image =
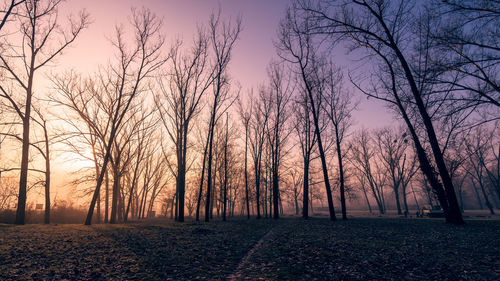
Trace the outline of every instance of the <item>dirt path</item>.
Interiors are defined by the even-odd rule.
[[[241,276],[243,268],[246,266],[249,260],[255,251],[256,252],[261,247],[263,243],[273,232],[272,228],[252,247],[242,259],[233,273],[227,277],[227,280],[232,280],[230,281],[237,280],[241,280]]]

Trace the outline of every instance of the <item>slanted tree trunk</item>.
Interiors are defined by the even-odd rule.
[[[335,126],[336,142],[337,158],[338,156],[339,171],[340,193],[341,204],[342,210],[342,218],[343,220],[347,220],[346,202],[345,197],[345,191],[344,182],[345,182],[344,178],[343,157],[341,151],[341,145],[339,137],[338,126]]]

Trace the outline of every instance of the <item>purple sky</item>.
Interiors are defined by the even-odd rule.
[[[70,0],[65,3],[65,10],[74,13],[83,8],[90,13],[93,22],[89,29],[84,32],[75,45],[61,60],[64,64],[64,68],[73,68],[83,73],[93,72],[99,64],[105,64],[112,55],[108,38],[113,36],[114,26],[121,23],[126,24],[131,7],[147,7],[164,19],[164,32],[170,42],[176,38],[183,38],[187,43],[191,41],[197,25],[206,23],[212,11],[217,11],[219,4],[222,8],[223,18],[234,17],[241,14],[243,18],[243,29],[240,39],[237,43],[230,69],[234,81],[238,81],[243,87],[243,95],[252,87],[256,88],[267,80],[266,68],[270,60],[276,56],[273,44],[278,24],[290,0],[158,0]],[[380,127],[394,123],[381,102],[369,100],[358,94],[357,96],[361,101],[359,111],[354,113],[356,121],[356,126],[370,127]],[[345,57],[345,52],[340,51],[333,59],[341,65],[349,67],[351,61]]]

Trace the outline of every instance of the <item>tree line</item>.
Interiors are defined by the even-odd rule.
[[[57,17],[61,1],[53,0],[4,1],[2,11],[0,57],[1,142],[20,149],[9,149],[19,161],[2,161],[0,206],[8,206],[12,200],[17,203],[16,224],[25,224],[27,192],[42,185],[45,198],[45,223],[50,223],[50,194],[51,162],[56,147],[94,164],[75,173],[73,182],[90,201],[85,224],[102,221],[112,223],[148,217],[161,205],[162,213],[183,222],[187,214],[198,220],[238,215],[279,218],[288,206],[305,218],[309,218],[313,202],[326,200],[330,220],[337,220],[335,205],[340,205],[341,219],[347,219],[349,202],[360,197],[371,213],[375,209],[383,215],[392,201],[399,214],[409,214],[411,205],[441,206],[448,223],[463,224],[463,208],[475,204],[492,212],[500,206],[500,147],[498,135],[499,77],[499,3],[495,1],[292,1],[280,23],[274,41],[277,56],[267,66],[267,80],[251,89],[241,89],[230,71],[230,62],[244,26],[241,17],[226,20],[220,9],[209,17],[207,23],[199,26],[191,41],[166,42],[162,19],[146,8],[132,9],[128,25],[118,25],[110,42],[116,55],[94,73],[46,72],[90,24],[89,15],[83,11],[64,20]],[[360,96],[383,102],[400,123],[396,126],[370,130],[354,128]],[[341,53],[338,49],[347,50],[347,56],[361,65],[347,68],[335,63]],[[18,190],[13,190],[11,177],[4,174],[19,176]]]

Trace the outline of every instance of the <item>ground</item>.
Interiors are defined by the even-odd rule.
[[[277,220],[262,219],[219,221],[204,223],[191,222],[181,223],[160,220],[122,225],[50,225],[0,226],[0,280],[46,279],[121,280],[127,279],[154,280],[231,279],[295,280],[500,280],[500,220],[469,220],[465,226],[446,225],[441,219],[369,218],[353,218],[347,221],[332,222],[324,218],[316,218],[305,221],[296,217]]]

